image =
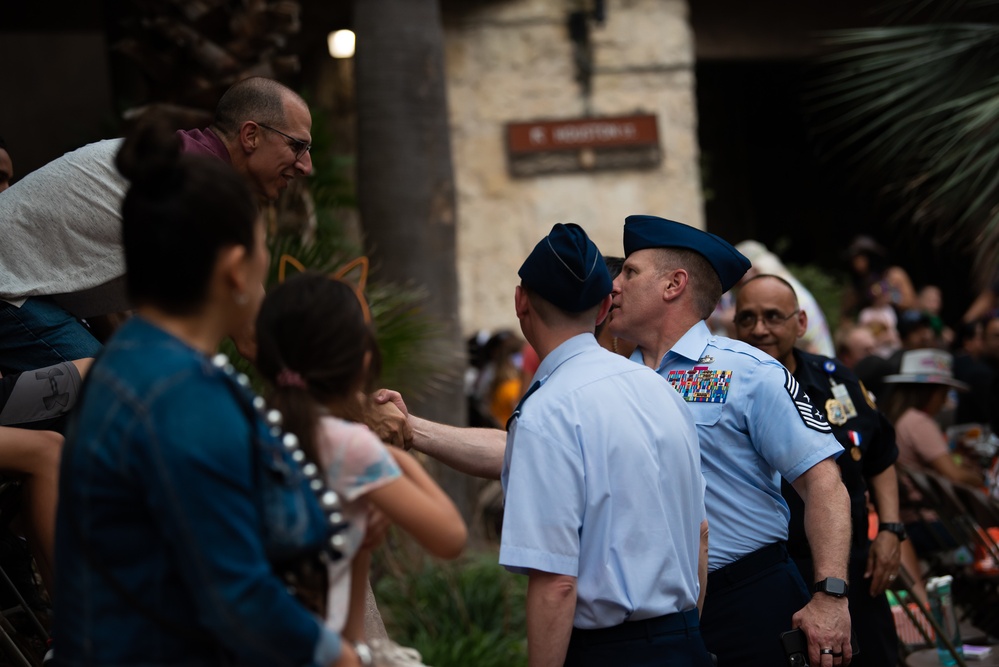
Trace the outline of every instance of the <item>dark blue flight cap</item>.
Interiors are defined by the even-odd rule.
[[[723,292],[727,292],[741,279],[751,266],[751,261],[724,239],[715,235],[681,223],[650,215],[631,215],[626,218],[623,243],[626,256],[638,250],[649,248],[683,248],[695,251],[705,257],[719,276]]]
[[[602,255],[580,226],[574,224],[556,224],[548,235],[540,241],[522,265],[518,273],[524,285],[563,311],[575,313],[584,311],[598,304],[612,291],[612,281]]]

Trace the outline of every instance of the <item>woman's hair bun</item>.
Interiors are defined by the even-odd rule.
[[[131,181],[133,188],[151,195],[156,195],[175,189],[182,176],[182,171],[178,168],[181,155],[181,142],[175,131],[161,116],[150,113],[144,116],[126,138],[116,157],[116,165],[121,174]]]

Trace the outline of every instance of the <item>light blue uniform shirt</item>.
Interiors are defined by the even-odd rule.
[[[535,570],[578,577],[574,627],[585,629],[601,628],[694,608],[698,595],[697,566],[701,520],[704,515],[704,488],[694,424],[675,392],[652,371],[601,348],[591,334],[582,334],[563,343],[543,360],[535,376],[542,384],[515,413],[509,427],[502,477],[505,506],[499,562],[513,571]]]
[[[705,502],[710,529],[709,552],[709,571],[713,571],[773,542],[787,540],[789,509],[781,494],[780,475],[792,482],[818,462],[844,452],[822,413],[815,409],[795,379],[779,362],[760,350],[742,342],[713,335],[703,321],[695,325],[664,355],[657,372],[671,383],[687,403],[696,424],[700,444],[702,472],[707,483]],[[637,349],[630,359],[642,363],[642,353]]]

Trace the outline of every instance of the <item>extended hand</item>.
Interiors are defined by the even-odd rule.
[[[413,432],[408,420],[409,416],[401,397],[397,392],[382,389],[374,393],[365,416],[366,424],[382,441],[394,446],[407,450],[412,446]]]
[[[837,598],[818,592],[810,602],[792,617],[792,627],[800,627],[805,632],[808,642],[809,664],[818,667],[841,667],[849,664],[852,658],[852,649],[850,641],[850,618],[847,598]],[[820,652],[831,648],[831,653]]]
[[[410,415],[407,407],[404,402],[400,393],[396,391],[382,388],[376,391],[372,396],[375,402],[379,404],[391,403],[397,407],[408,419]]]

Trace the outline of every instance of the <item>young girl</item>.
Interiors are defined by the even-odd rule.
[[[361,548],[371,507],[376,508],[411,535],[430,553],[441,558],[456,558],[465,545],[466,527],[453,503],[412,456],[400,450],[387,447],[361,423],[366,403],[366,392],[379,369],[379,353],[372,331],[365,319],[359,295],[347,284],[318,273],[306,272],[294,276],[271,291],[263,301],[256,328],[258,341],[257,366],[274,388],[270,402],[284,414],[284,428],[297,436],[309,460],[320,467],[330,488],[343,499],[348,526],[343,559],[330,565],[327,623],[353,641],[362,639],[364,591],[371,551]]]

